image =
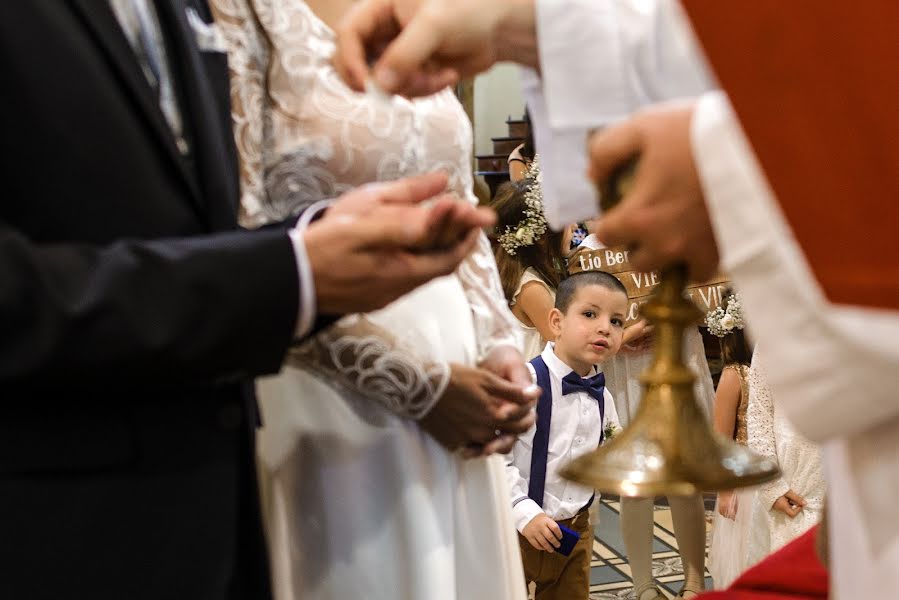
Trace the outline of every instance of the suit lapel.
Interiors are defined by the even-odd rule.
[[[202,211],[202,205],[195,175],[191,171],[189,163],[184,159],[177,148],[173,134],[159,106],[157,99],[138,62],[137,58],[108,3],[102,0],[70,0],[71,5],[80,16],[97,41],[99,46],[104,50],[121,81],[145,118],[150,128],[183,177],[189,189],[195,206]],[[170,62],[175,62],[170,56]]]
[[[193,154],[210,226],[215,230],[233,228],[236,220],[239,191],[238,175],[239,171],[232,138],[228,82],[227,60],[223,53],[202,54],[197,47],[193,31],[186,18],[184,0],[157,0],[156,6],[161,21],[166,25],[168,48],[173,75],[179,84],[184,120],[193,139]],[[220,90],[213,86],[214,75],[224,83]],[[210,69],[217,69],[217,73],[210,73]]]

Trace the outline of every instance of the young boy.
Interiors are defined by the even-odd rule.
[[[560,284],[550,318],[550,325],[556,340],[547,344],[541,355],[531,361],[543,393],[537,407],[538,418],[535,427],[520,437],[507,460],[507,473],[511,490],[514,517],[518,531],[526,581],[536,584],[536,600],[561,600],[586,599],[589,594],[589,569],[594,539],[588,510],[593,500],[594,490],[560,478],[559,470],[573,459],[594,450],[602,441],[605,428],[611,424],[618,427],[618,418],[611,395],[604,387],[604,376],[596,367],[616,354],[621,346],[628,300],[625,288],[614,276],[603,272],[591,271],[572,275]],[[561,525],[581,536],[568,557],[555,551],[562,546],[563,534]]]

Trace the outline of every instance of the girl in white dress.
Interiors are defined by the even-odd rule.
[[[636,412],[644,390],[638,376],[651,365],[652,357],[651,345],[652,331],[643,320],[627,327],[622,352],[604,364],[607,386],[613,396],[621,423],[625,428]],[[655,499],[628,497],[621,501],[621,524],[637,600],[660,600],[665,597],[656,585],[652,569],[653,507]],[[682,561],[685,581],[678,597],[692,598],[704,589],[705,554],[705,514],[702,495],[668,496],[675,532]],[[685,361],[696,377],[694,392],[697,402],[709,414],[714,401],[714,389],[702,339],[697,326],[685,330],[684,349]],[[577,249],[599,250],[605,247],[594,234],[589,234]]]
[[[738,295],[726,294],[723,306],[707,314],[706,322],[710,332],[719,337],[722,357],[724,365],[716,392],[714,415],[714,427],[717,432],[732,439],[739,444],[746,445],[748,441],[747,410],[749,399],[749,375],[752,352],[744,332],[741,306]],[[708,568],[713,578],[716,589],[725,589],[747,568],[746,544],[755,493],[754,489],[719,491],[713,521],[713,529],[708,558]]]
[[[757,347],[753,356],[749,380],[750,397],[747,409],[748,446],[754,451],[776,461],[781,470],[781,477],[757,488],[749,529],[750,533],[747,547],[747,567],[753,565],[802,534],[821,520],[826,489],[822,470],[821,449],[796,431],[778,405],[767,382],[764,367],[764,357]]]
[[[522,351],[526,361],[536,357],[553,338],[549,323],[549,314],[554,305],[556,289],[564,273],[562,265],[562,249],[568,247],[565,233],[555,232],[547,227],[543,210],[542,192],[539,180],[539,157],[535,157],[523,179],[505,184],[499,188],[491,204],[497,215],[495,256],[504,292],[513,314],[517,317],[523,341]]]
[[[264,425],[259,435],[259,458],[275,595],[278,600],[373,598],[416,600],[427,599],[523,600],[525,592],[517,541],[508,506],[508,494],[501,457],[465,461],[436,443],[416,422],[444,398],[457,372],[502,345],[518,346],[517,326],[504,301],[488,240],[483,236],[477,249],[453,275],[433,281],[376,313],[346,316],[292,353],[280,375],[257,382]],[[234,131],[241,159],[242,223],[252,227],[285,218],[306,205],[331,198],[360,185],[438,170],[449,173],[449,189],[463,201],[472,202],[471,131],[466,115],[450,90],[418,101],[355,94],[344,85],[330,65],[335,34],[327,22],[351,7],[351,0],[317,0],[314,8],[301,0],[211,0],[212,9],[229,47]]]

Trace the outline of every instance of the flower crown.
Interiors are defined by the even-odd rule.
[[[727,297],[727,310],[720,306],[707,313],[705,321],[710,333],[720,338],[722,338],[731,333],[736,329],[744,329],[744,324],[741,301],[739,294],[732,294]]]
[[[533,179],[533,183],[529,186],[524,195],[525,206],[524,210],[525,218],[515,225],[508,225],[497,239],[502,248],[510,255],[515,255],[518,248],[532,245],[544,235],[547,229],[547,224],[543,210],[543,199],[539,161],[539,156],[535,156],[525,172],[525,177]]]

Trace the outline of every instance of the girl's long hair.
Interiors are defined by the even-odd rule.
[[[538,274],[552,289],[556,289],[564,275],[563,261],[560,253],[562,238],[561,233],[548,229],[534,244],[517,248],[514,255],[510,255],[501,245],[496,244],[494,252],[504,293],[510,303],[527,268],[533,268]],[[530,177],[516,182],[509,182],[502,184],[491,202],[491,206],[497,214],[496,232],[503,232],[507,226],[513,228],[525,219],[525,194],[536,181]]]

